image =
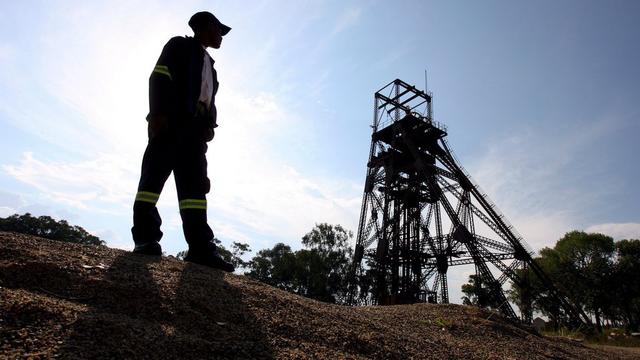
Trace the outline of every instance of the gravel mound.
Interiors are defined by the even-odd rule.
[[[511,323],[501,317],[468,306],[423,304],[380,307],[346,307],[322,303],[294,295],[244,277],[182,262],[170,257],[155,258],[106,247],[83,246],[12,233],[0,232],[0,358],[134,358],[165,359],[169,358],[322,359],[544,359],[582,359],[625,358],[607,351],[587,348],[578,343],[544,337],[525,327]]]

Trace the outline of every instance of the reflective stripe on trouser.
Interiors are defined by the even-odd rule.
[[[159,198],[160,194],[146,191],[138,191],[136,195],[135,201],[140,201],[150,203],[155,205],[157,202]]]
[[[206,196],[210,188],[207,172],[206,152],[207,146],[203,139],[188,134],[180,136],[170,133],[153,138],[149,142],[143,158],[141,175],[134,207],[134,225],[132,229],[132,233],[135,243],[141,243],[151,241],[160,241],[162,234],[160,227],[162,222],[156,206],[158,195],[160,194],[166,181],[173,171],[180,205],[180,214],[182,219],[184,234],[189,245],[207,242],[213,238],[213,233],[207,223],[206,206]]]
[[[197,209],[206,210],[207,208],[207,203],[206,199],[184,199],[179,201],[179,206],[180,210],[189,209]]]

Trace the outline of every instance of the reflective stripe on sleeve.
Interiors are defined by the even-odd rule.
[[[168,76],[171,81],[172,79],[172,77],[168,67],[163,65],[156,65],[153,71],[155,73],[163,74],[164,75]]]
[[[159,198],[160,194],[146,191],[138,191],[136,195],[135,201],[140,201],[149,203],[156,204]]]
[[[207,200],[205,199],[184,199],[179,202],[179,206],[180,210],[189,209],[199,209],[206,210],[207,208]]]

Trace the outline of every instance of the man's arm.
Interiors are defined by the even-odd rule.
[[[149,136],[153,137],[167,130],[168,126],[168,116],[171,110],[172,100],[174,96],[174,80],[173,75],[177,67],[177,60],[180,49],[180,37],[174,37],[165,45],[159,58],[149,78],[149,103],[150,111],[147,117],[149,124]]]

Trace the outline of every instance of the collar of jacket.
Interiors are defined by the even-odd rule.
[[[186,39],[190,41],[193,45],[195,47],[198,49],[200,56],[207,55],[211,61],[212,65],[216,62],[215,61],[206,50],[205,46],[204,46],[198,41],[193,37],[189,36],[185,36]]]

